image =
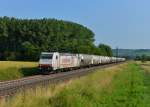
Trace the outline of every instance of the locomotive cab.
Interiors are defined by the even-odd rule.
[[[59,57],[58,53],[55,52],[51,53],[46,52],[42,52],[40,56],[39,65],[39,70],[42,72],[50,72],[57,69],[58,67]]]

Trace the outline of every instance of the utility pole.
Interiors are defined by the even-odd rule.
[[[117,46],[116,49],[116,57],[117,59],[119,55],[119,50]],[[116,58],[116,63],[118,62]]]

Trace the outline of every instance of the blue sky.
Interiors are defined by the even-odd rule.
[[[150,0],[0,0],[0,16],[7,16],[21,18],[55,18],[60,19],[67,20],[79,23],[84,25],[91,29],[95,34],[95,44],[103,43],[111,45],[114,49],[115,47],[124,48],[128,48],[132,49],[143,48],[150,48]]]

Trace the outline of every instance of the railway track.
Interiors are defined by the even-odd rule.
[[[108,64],[106,65],[102,65],[89,68],[87,68],[69,71],[70,72],[61,72],[56,74],[46,75],[40,75],[28,77],[20,79],[9,81],[0,82],[0,97],[4,97],[11,96],[20,91],[24,91],[25,89],[34,88],[37,86],[47,86],[48,84],[57,83],[69,80],[69,79],[82,76],[87,74],[88,73],[89,73],[96,69],[100,69],[116,65],[118,64]],[[117,63],[120,64],[122,63]]]

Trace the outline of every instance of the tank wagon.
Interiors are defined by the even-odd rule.
[[[75,54],[67,53],[51,52],[42,52],[40,56],[39,63],[39,69],[41,73],[51,72],[55,72],[59,70],[77,69],[78,69],[78,68],[94,66],[104,64],[114,63],[117,62],[121,62],[125,61],[125,58],[108,57],[106,56],[91,55],[85,54]]]

